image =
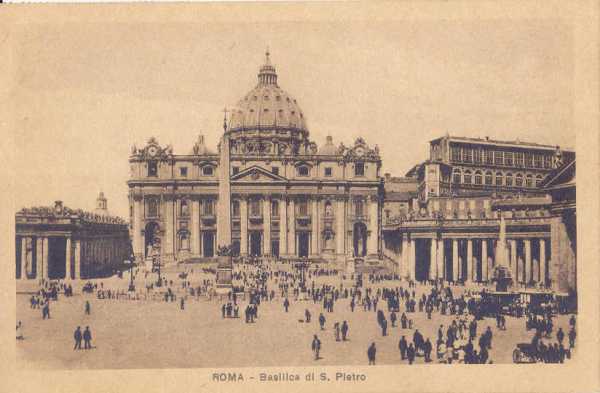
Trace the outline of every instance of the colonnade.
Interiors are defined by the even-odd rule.
[[[547,285],[552,277],[550,269],[548,240],[544,237],[528,238],[513,238],[506,241],[506,252],[502,253],[498,248],[502,246],[497,238],[468,238],[431,236],[433,237],[413,236],[404,232],[401,236],[401,245],[397,249],[397,259],[399,267],[399,272],[402,276],[421,281],[442,279],[451,282],[490,282],[494,276],[494,267],[501,263],[510,268],[514,283],[530,285],[537,284]],[[507,256],[505,261],[498,260],[502,254]]]

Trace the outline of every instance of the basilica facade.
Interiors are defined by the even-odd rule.
[[[276,71],[267,54],[264,65],[259,69],[257,85],[242,97],[226,118],[219,145],[214,149],[207,147],[201,135],[187,154],[175,154],[170,146],[164,146],[152,137],[143,148],[133,147],[130,159],[129,199],[130,203],[130,232],[136,261],[144,260],[157,250],[165,263],[209,259],[215,256],[219,247],[230,246],[234,255],[297,258],[343,263],[358,256],[366,260],[379,260],[382,201],[381,160],[378,149],[360,138],[347,146],[328,137],[320,147],[311,140],[304,113],[296,100],[279,86]]]

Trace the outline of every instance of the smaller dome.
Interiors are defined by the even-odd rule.
[[[325,145],[324,145],[319,149],[318,154],[321,155],[335,155],[337,154],[337,150],[333,143],[333,139],[331,136],[327,136]]]

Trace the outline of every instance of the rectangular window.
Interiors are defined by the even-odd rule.
[[[505,155],[505,165],[509,166],[513,166],[513,153],[511,152],[506,152]]]
[[[276,175],[279,175],[279,167],[277,167],[273,166],[272,169],[272,173]]]
[[[355,202],[355,215],[359,217],[363,216],[364,214],[364,206],[363,201],[359,200],[358,200],[356,201]]]
[[[251,200],[250,203],[250,215],[253,217],[258,217],[261,215],[260,206],[260,200]]]
[[[468,163],[472,162],[473,156],[473,149],[469,147],[465,147],[464,149],[463,147],[463,161]]]
[[[525,153],[525,167],[531,168],[532,166],[533,168],[533,157],[531,153]]]
[[[503,165],[504,163],[504,152],[500,151],[495,151],[494,154],[494,161],[495,165]]]
[[[544,168],[548,169],[552,168],[552,156],[550,155],[544,155]]]
[[[205,176],[212,176],[214,172],[213,167],[211,166],[204,166],[202,169],[202,174]]]
[[[299,201],[298,206],[299,215],[302,216],[307,216],[308,214],[308,205],[307,201]]]
[[[204,200],[203,203],[203,214],[206,215],[213,215],[214,213],[214,201],[212,200]]]
[[[482,158],[481,149],[477,148],[475,148],[474,151],[474,162],[479,164],[480,163],[482,162]]]
[[[155,161],[149,161],[147,165],[148,171],[147,173],[148,177],[156,177],[157,175],[157,162]]]
[[[460,148],[455,146],[452,146],[451,149],[451,160],[454,162],[459,162],[461,161]]]
[[[355,176],[364,176],[365,170],[365,168],[364,163],[357,162],[356,164],[355,162]]]
[[[326,167],[324,170],[325,177],[331,177],[332,175],[332,168],[330,167]]]
[[[274,200],[272,201],[271,202],[271,216],[277,218],[279,217],[279,201],[275,200]]]
[[[485,163],[488,164],[493,164],[494,160],[493,151],[491,150],[486,149],[484,152],[485,154]]]
[[[523,152],[519,152],[515,153],[515,165],[518,167],[523,167],[524,163],[524,156]]]
[[[235,166],[233,168],[232,166],[232,171],[233,175],[235,175],[239,173],[239,167]]]
[[[180,176],[183,177],[187,177],[188,172],[188,168],[186,167],[180,167]]]
[[[543,161],[542,155],[538,154],[535,154],[534,157],[534,166],[537,168],[542,168],[542,159]]]
[[[240,215],[240,206],[239,201],[235,200],[233,201],[232,202],[232,217],[239,217]]]

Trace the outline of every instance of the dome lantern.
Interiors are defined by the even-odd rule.
[[[275,68],[270,61],[270,53],[267,47],[265,54],[265,63],[260,69],[258,76],[258,81],[259,85],[277,85],[277,76]]]

